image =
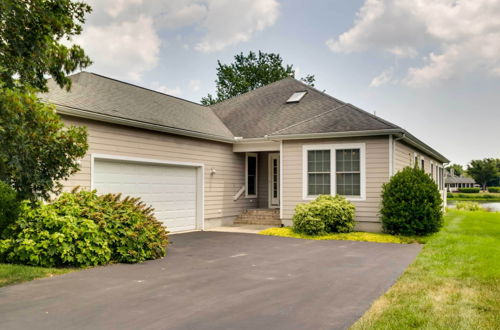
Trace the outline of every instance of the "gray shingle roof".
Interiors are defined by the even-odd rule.
[[[250,138],[262,137],[266,135],[277,135],[356,131],[390,129],[398,129],[399,127],[366,112],[351,105],[347,104],[292,78],[287,78],[211,106],[211,108],[222,120],[235,136]],[[294,92],[308,91],[299,103],[285,103]]]
[[[465,183],[475,184],[476,183],[474,179],[466,177],[456,176],[448,176],[446,177],[445,178],[445,184]]]
[[[49,92],[39,96],[43,99],[54,104],[101,114],[184,130],[228,138],[232,138],[232,134],[217,116],[208,108],[201,105],[147,89],[91,73],[82,72],[71,76],[72,82],[71,92],[67,92],[56,85],[53,81],[49,79]]]

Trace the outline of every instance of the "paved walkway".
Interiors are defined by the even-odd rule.
[[[171,236],[172,243],[166,258],[135,265],[121,264],[95,268],[11,286],[0,288],[0,328],[4,330],[15,329],[288,329],[345,329],[363,314],[374,300],[390,287],[422,248],[418,245],[385,244],[343,241],[316,241],[235,233],[207,232],[193,232]]]

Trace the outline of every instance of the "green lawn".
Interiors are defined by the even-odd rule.
[[[392,288],[376,301],[359,321],[351,329],[408,329],[412,328],[427,329],[500,329],[500,213],[459,211],[453,210],[446,215],[445,227],[441,231],[430,238],[417,258]]]
[[[396,243],[400,244],[424,242],[428,238],[424,237],[415,237],[397,236],[381,233],[355,232],[345,233],[329,234],[318,236],[313,236],[294,232],[291,227],[285,227],[281,228],[269,228],[259,232],[259,234],[271,236],[275,236],[296,238],[316,240],[345,240],[360,241],[384,243]]]
[[[20,265],[4,264],[0,264],[0,287],[8,285],[32,280],[38,278],[62,274],[70,272],[76,270],[71,268],[48,268],[28,266]]]
[[[448,193],[448,195],[447,199],[451,201],[474,201],[495,202],[500,202],[500,193],[490,193],[487,192],[483,193]]]

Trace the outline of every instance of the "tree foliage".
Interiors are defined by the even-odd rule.
[[[91,11],[91,7],[83,2],[67,0],[1,0],[0,5],[0,80],[6,88],[30,86],[41,91],[47,91],[47,75],[51,76],[59,86],[71,88],[71,80],[66,76],[79,68],[84,68],[90,65],[91,61],[79,45],[67,46],[62,42],[69,41],[71,37],[81,33],[85,15]]]
[[[47,91],[47,80],[50,75],[61,88],[71,89],[71,80],[66,76],[78,68],[84,68],[92,63],[78,45],[66,46],[71,37],[81,33],[86,14],[91,11],[91,7],[81,1],[61,0],[0,0],[0,179],[13,187],[16,191],[19,199],[27,199],[48,198],[50,193],[57,193],[60,189],[61,181],[79,169],[77,159],[84,156],[87,149],[86,134],[85,128],[65,127],[55,112],[55,108],[40,101],[34,93]]]
[[[462,166],[463,165],[455,164],[451,164],[446,167],[446,169],[451,173],[452,173],[452,169],[455,176],[460,176],[464,174],[465,174],[465,172]]]
[[[388,183],[383,185],[382,194],[382,199],[381,218],[384,231],[390,234],[417,235],[424,235],[430,233],[437,232],[443,224],[442,200],[437,185],[431,177],[422,170],[416,167],[407,167],[393,176]]]
[[[500,159],[487,158],[482,160],[472,160],[467,169],[467,173],[478,183],[482,185],[484,191],[485,187],[492,182],[498,181],[500,174]]]
[[[65,127],[55,111],[55,107],[41,102],[33,93],[24,93],[8,89],[0,89],[0,180],[10,184],[17,192],[19,199],[25,199],[48,198],[50,193],[60,192],[61,184],[60,180],[64,179],[78,170],[79,166],[77,160],[85,155],[87,148],[87,136],[85,127]]]
[[[208,105],[217,103],[227,99],[250,91],[288,77],[295,77],[295,71],[292,65],[285,65],[280,55],[275,53],[266,53],[259,51],[257,55],[255,52],[250,51],[247,56],[242,53],[235,55],[233,64],[223,64],[218,60],[216,87],[216,96],[209,94],[201,100],[201,104]],[[314,86],[315,79],[314,75],[308,75],[300,80],[311,86]]]

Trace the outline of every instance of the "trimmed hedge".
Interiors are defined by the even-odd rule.
[[[296,206],[294,215],[292,219],[294,231],[311,235],[320,235],[326,233],[344,233],[352,231],[355,224],[354,220],[355,216],[355,207],[351,202],[347,201],[344,197],[340,196],[321,195],[311,202],[304,204],[300,204]]]
[[[489,187],[487,188],[488,192],[493,193],[500,193],[500,187]]]
[[[16,192],[11,186],[4,182],[0,181],[0,238],[2,238],[4,232],[7,227],[15,222],[18,216],[19,211],[20,207],[20,202],[18,201]]]
[[[383,185],[382,194],[382,199],[381,218],[384,231],[391,234],[414,235],[424,235],[429,233],[436,232],[441,228],[443,221],[442,200],[437,185],[432,178],[419,168],[407,167],[393,176],[389,182]]]
[[[111,195],[98,196],[95,191],[82,191],[62,194],[57,200],[50,204],[37,203],[34,208],[25,202],[22,207],[19,218],[9,229],[12,236],[8,239],[0,240],[0,261],[48,267],[61,266],[74,266],[79,267],[100,265],[112,262],[134,263],[164,257],[168,243],[167,232],[160,222],[153,216],[152,210],[137,199],[128,197],[121,199],[120,195]]]
[[[461,193],[478,193],[480,192],[480,188],[460,188],[457,190]]]

